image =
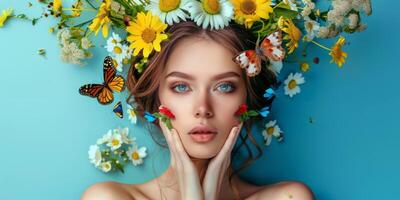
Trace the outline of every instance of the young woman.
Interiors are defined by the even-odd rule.
[[[139,106],[138,111],[142,114],[146,111],[151,113],[157,112],[160,105],[167,107],[176,117],[171,121],[173,127],[170,131],[163,122],[158,123],[167,142],[171,153],[171,166],[159,177],[143,184],[132,185],[113,182],[98,183],[90,187],[82,196],[82,200],[129,199],[145,199],[190,200],[205,199],[209,200],[224,199],[264,199],[275,200],[286,199],[309,200],[314,199],[311,190],[304,184],[300,182],[283,182],[272,185],[261,186],[248,183],[241,179],[231,167],[231,161],[238,151],[232,151],[235,143],[240,138],[241,147],[247,147],[247,139],[260,150],[250,131],[254,118],[241,123],[235,115],[239,105],[246,104],[252,109],[258,109],[271,104],[271,100],[267,100],[262,96],[265,89],[276,83],[275,75],[264,68],[256,77],[249,77],[246,73],[233,59],[241,50],[254,49],[254,38],[248,33],[238,28],[233,25],[220,30],[211,30],[203,29],[192,22],[188,21],[172,25],[168,31],[171,35],[169,40],[162,44],[162,50],[150,57],[147,68],[139,75],[132,66],[128,75],[128,87],[132,95]],[[245,130],[239,135],[242,125]],[[251,157],[245,164],[250,164]]]

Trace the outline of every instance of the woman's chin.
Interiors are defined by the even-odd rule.
[[[218,153],[216,152],[211,152],[208,148],[207,150],[201,151],[194,151],[188,152],[188,155],[191,157],[189,158],[196,159],[210,159],[214,157]]]

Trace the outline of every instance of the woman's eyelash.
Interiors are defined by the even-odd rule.
[[[224,82],[220,84],[219,84],[217,88],[218,88],[224,85],[228,85],[231,88],[230,91],[224,92],[222,93],[229,93],[233,92],[236,88],[234,84],[230,82]],[[184,86],[188,87],[188,85],[184,83],[176,83],[178,84],[174,84],[171,88],[174,92],[179,93],[183,93],[185,92],[180,92],[175,89],[179,86]]]

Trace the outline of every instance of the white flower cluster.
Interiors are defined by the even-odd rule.
[[[120,36],[117,34],[113,32],[111,37],[109,37],[107,41],[107,45],[105,47],[109,53],[109,55],[113,58],[114,62],[114,66],[116,67],[117,71],[122,72],[123,70],[123,66],[127,64],[129,64],[131,57],[132,57],[133,49],[129,48],[127,44],[123,44]]]
[[[126,126],[126,128],[119,128],[112,130],[110,130],[99,139],[97,141],[95,145],[90,145],[88,153],[90,162],[97,168],[101,169],[104,172],[108,172],[112,170],[118,170],[124,173],[124,164],[131,161],[134,166],[139,165],[143,163],[143,159],[147,156],[146,149],[148,148],[144,147],[139,148],[134,137],[132,139],[128,137],[129,130]]]
[[[330,10],[327,14],[327,27],[321,27],[319,31],[317,36],[321,38],[326,38],[335,37],[344,29],[348,32],[353,32],[357,31],[358,32],[362,31],[366,29],[366,25],[360,23],[360,13],[363,12],[367,15],[371,15],[372,11],[371,4],[370,0],[332,0],[332,5],[333,9]]]
[[[274,121],[269,121],[269,122],[265,124],[265,128],[262,132],[262,134],[264,137],[265,145],[267,146],[271,145],[270,144],[273,136],[274,137],[280,142],[284,139],[284,136],[282,134],[283,132],[278,125],[277,126],[276,120],[272,120]]]
[[[59,30],[57,33],[57,37],[59,41],[59,43],[61,47],[61,59],[65,62],[73,64],[81,65],[85,64],[82,61],[83,59],[91,57],[91,53],[87,50],[93,46],[91,41],[86,37],[82,37],[80,33],[82,31],[78,29],[74,30],[71,30],[67,28],[66,28]]]

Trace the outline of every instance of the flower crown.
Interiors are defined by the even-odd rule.
[[[198,26],[204,29],[219,30],[235,23],[244,30],[251,32],[257,39],[255,49],[246,49],[232,58],[241,68],[245,69],[249,77],[254,77],[263,70],[271,70],[280,79],[283,62],[299,63],[296,72],[289,73],[284,80],[284,94],[291,98],[300,93],[300,86],[306,82],[303,74],[311,70],[313,66],[319,64],[319,57],[307,54],[308,45],[314,45],[325,50],[331,58],[331,62],[342,68],[348,55],[343,49],[347,42],[341,33],[350,34],[366,30],[366,25],[360,21],[362,14],[370,15],[372,11],[370,0],[333,0],[324,2],[312,0],[104,0],[99,3],[95,3],[91,0],[76,0],[69,5],[61,0],[40,0],[34,3],[39,3],[45,6],[44,11],[39,17],[30,17],[25,14],[15,14],[12,8],[3,10],[0,16],[0,28],[4,27],[9,19],[19,19],[29,21],[34,25],[43,18],[52,17],[57,18],[57,23],[48,28],[50,33],[56,33],[61,49],[61,59],[66,62],[78,65],[84,65],[86,60],[93,56],[91,51],[95,46],[91,39],[101,30],[103,37],[107,38],[105,48],[109,55],[104,59],[103,70],[103,84],[87,84],[78,89],[81,94],[98,99],[99,103],[105,105],[114,101],[114,93],[123,91],[125,87],[126,73],[126,66],[133,65],[136,72],[140,74],[145,70],[152,52],[162,52],[162,43],[170,37],[168,26],[185,21],[191,20]],[[267,117],[270,111],[268,106],[258,110],[248,110],[247,105],[239,105],[236,115],[241,121],[257,116]],[[277,124],[276,120],[272,120],[265,124],[265,128],[262,132],[266,146],[270,144],[272,136],[282,141],[282,131]],[[170,120],[175,117],[167,108],[159,108],[158,114],[145,113],[145,118],[152,122],[158,118],[171,127]],[[136,106],[127,104],[127,113],[133,124],[137,122]],[[118,102],[113,108],[113,112],[119,117],[123,118],[122,103]],[[100,167],[99,152],[96,148],[92,148],[91,155],[96,165]],[[265,92],[264,97],[270,100],[275,94],[276,88],[262,88]],[[337,41],[328,47],[320,43],[321,40],[339,36]],[[138,153],[131,153],[133,160],[141,158]],[[39,49],[38,54],[44,56],[46,49]],[[82,15],[83,12],[93,13],[92,18],[88,19],[89,15]],[[105,162],[104,169],[109,170],[111,165]],[[309,123],[314,123],[314,119],[310,118]],[[109,34],[110,28],[116,31]],[[112,137],[107,138],[108,144]]]

